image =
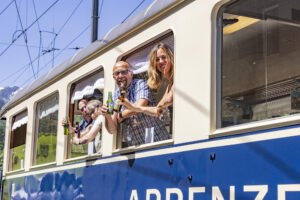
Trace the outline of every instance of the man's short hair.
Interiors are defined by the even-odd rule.
[[[102,106],[102,102],[99,100],[93,100],[89,101],[86,107],[87,110],[91,109],[91,107],[97,107]]]

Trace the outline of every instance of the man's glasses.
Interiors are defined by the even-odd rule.
[[[127,75],[129,71],[127,68],[126,70],[122,70],[113,72],[113,76],[115,77],[119,76],[119,74],[123,75]]]

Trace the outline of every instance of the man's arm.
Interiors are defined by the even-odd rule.
[[[92,129],[93,125],[88,125],[90,126],[86,127],[86,129],[80,132],[80,137],[82,137],[89,133],[90,130]]]
[[[71,120],[68,120],[69,130],[69,132],[73,134],[75,132],[75,128],[70,125],[72,125],[70,121]],[[62,126],[66,126],[64,125],[68,123],[67,122],[66,119],[63,119],[62,122]]]
[[[82,137],[81,135],[80,138],[74,137],[73,140],[73,144],[79,145],[77,144],[84,144],[88,143],[94,139],[99,131],[100,131],[101,126],[99,125],[93,125],[90,131],[89,131]],[[79,142],[80,140],[80,143]]]
[[[96,122],[92,126],[90,125],[86,130],[84,136],[80,135],[80,138],[74,137],[73,142],[75,144],[85,144],[93,140],[96,136],[98,132],[99,132],[103,122],[103,116],[99,116],[100,118],[96,120]]]
[[[114,134],[118,133],[117,132],[117,115],[116,113],[112,115],[110,115],[106,114],[108,109],[107,105],[105,104],[101,107],[99,115],[100,113],[101,115],[105,116],[105,126],[109,133]]]

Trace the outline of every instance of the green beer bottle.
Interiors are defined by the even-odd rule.
[[[114,103],[112,97],[112,92],[108,92],[108,93],[107,108],[108,106],[107,114],[112,115],[113,113]]]
[[[68,135],[69,133],[69,120],[67,116],[66,118],[66,124],[64,126],[64,135]]]

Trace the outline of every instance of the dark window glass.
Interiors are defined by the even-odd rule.
[[[238,0],[224,7],[222,15],[222,41],[222,53],[220,73],[218,80],[221,80],[221,86],[219,91],[218,118],[218,128],[267,119],[285,116],[299,113],[300,109],[300,69],[299,65],[300,61],[300,0]]]
[[[27,115],[27,111],[25,111],[13,117],[13,121],[11,129],[10,141],[9,160],[9,170],[11,171],[24,168],[25,147],[26,140],[27,124],[28,119]]]

